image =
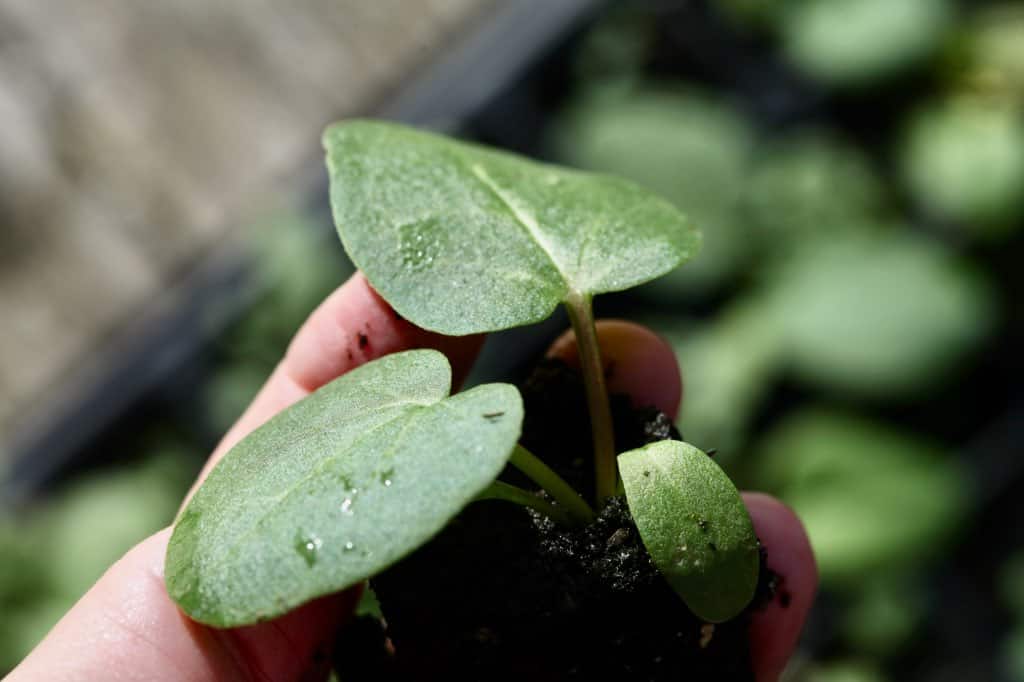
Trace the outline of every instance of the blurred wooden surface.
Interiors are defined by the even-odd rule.
[[[63,377],[88,365],[124,322],[189,270],[190,263],[218,243],[267,195],[301,192],[295,171],[318,153],[322,126],[340,116],[368,112],[473,25],[495,0],[303,0],[287,3],[258,0],[135,2],[127,0],[0,0],[0,459],[4,441],[23,420],[59,396]]]

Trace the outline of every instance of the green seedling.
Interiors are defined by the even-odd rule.
[[[578,492],[518,443],[523,417],[522,398],[510,384],[486,384],[451,396],[451,370],[442,354],[422,349],[386,356],[346,374],[278,415],[238,444],[214,470],[178,519],[167,553],[166,578],[170,595],[196,620],[218,627],[245,625],[278,616],[314,598],[361,583],[426,543],[470,503],[491,498],[522,505],[568,526],[588,524],[608,500],[623,490],[645,547],[670,584],[695,614],[709,622],[728,621],[748,605],[756,587],[759,559],[752,523],[735,487],[715,462],[692,446],[670,441],[617,455],[592,310],[593,295],[630,288],[672,271],[696,252],[700,236],[674,206],[629,181],[538,163],[509,154],[386,123],[355,120],[330,127],[325,135],[333,214],[348,255],[398,313],[421,327],[449,335],[474,334],[540,322],[564,304],[576,333],[593,431],[596,490]],[[509,463],[545,491],[544,497],[496,479]]]

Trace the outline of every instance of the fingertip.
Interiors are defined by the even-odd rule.
[[[362,273],[357,272],[322,303],[311,315],[290,344],[284,362],[287,375],[306,391],[312,391],[360,365],[388,354],[414,348],[433,348],[446,354],[452,365],[454,385],[458,385],[468,372],[483,342],[483,335],[456,337],[445,336],[421,329],[399,315],[372,287]]]
[[[800,520],[790,508],[775,498],[762,493],[743,492],[743,498],[749,510],[756,532],[766,551],[768,567],[780,577],[775,598],[763,609],[753,615],[751,627],[751,648],[758,682],[775,682],[794,652],[817,591],[818,579],[817,566],[808,537]]]
[[[667,342],[648,328],[628,321],[608,319],[596,321],[596,326],[609,392],[630,395],[636,406],[654,406],[674,419],[679,409],[683,390],[681,377],[675,353]],[[570,329],[555,340],[548,352],[548,357],[556,357],[575,367],[580,367],[574,333]]]

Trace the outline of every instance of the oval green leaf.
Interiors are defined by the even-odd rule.
[[[759,571],[758,543],[749,514],[737,490],[725,473],[710,457],[691,445],[675,441],[661,441],[620,455],[618,459],[629,508],[648,553],[669,583],[696,616],[712,623],[723,622],[736,616],[750,603],[756,588]]]
[[[559,303],[573,297],[626,289],[667,273],[695,254],[700,237],[682,214],[667,201],[629,181],[559,167],[389,123],[352,120],[329,127],[324,136],[334,218],[348,254],[373,285],[398,312],[422,327],[450,335],[493,331],[545,320]]]
[[[350,372],[277,415],[238,444],[211,473],[179,519],[170,541],[166,562],[166,582],[170,596],[195,620],[218,627],[240,626],[272,618],[314,598],[357,584],[424,544],[499,475],[521,434],[522,406],[518,391],[511,385],[489,383],[448,398],[452,373],[445,357],[436,351],[416,350],[387,356]]]

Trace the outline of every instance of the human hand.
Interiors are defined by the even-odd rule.
[[[162,566],[171,529],[165,529],[137,545],[109,570],[8,678],[8,682],[111,679],[129,680],[217,682],[225,680],[287,682],[325,679],[329,665],[328,649],[337,631],[350,617],[358,595],[355,589],[314,601],[274,621],[231,630],[215,630],[189,620],[166,594]],[[396,315],[358,273],[324,302],[297,333],[285,357],[244,414],[216,448],[199,477],[196,486],[231,447],[267,419],[334,378],[376,357],[410,348],[429,347],[445,352],[452,365],[456,385],[465,377],[482,343],[483,337],[445,337],[421,330]],[[786,578],[784,600],[777,600],[753,618],[751,642],[758,682],[774,682],[793,651],[816,590],[817,573],[806,535],[795,515],[775,499],[755,492],[744,495],[758,534],[769,553],[769,566]],[[663,340],[643,328],[625,323],[599,323],[599,334],[606,361],[615,361],[617,369],[609,389],[630,394],[638,403],[653,404],[672,416],[678,409],[682,391],[674,354]],[[574,347],[565,336],[553,345],[551,352],[572,362]]]

